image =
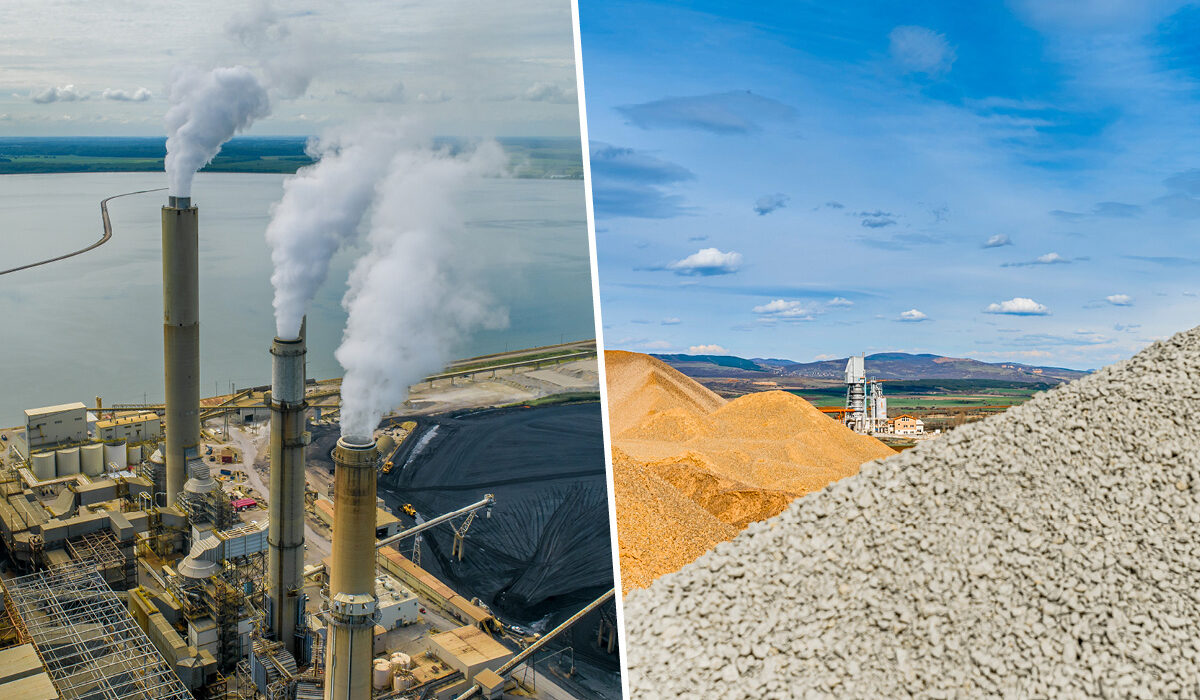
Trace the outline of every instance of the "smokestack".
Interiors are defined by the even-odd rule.
[[[341,437],[333,452],[335,471],[334,522],[329,588],[331,619],[327,643],[324,700],[358,700],[371,697],[371,670],[374,616],[376,606],[375,587],[376,474],[375,469],[378,453],[373,439]]]
[[[304,449],[308,442],[305,430],[305,361],[306,349],[305,330],[303,322],[297,339],[275,338],[270,350],[272,358],[271,428],[270,433],[270,495],[267,576],[268,595],[271,600],[271,628],[275,637],[298,659],[301,655],[295,636],[303,577],[304,556],[305,482]]]
[[[182,493],[187,476],[187,460],[199,458],[200,431],[199,408],[199,355],[198,212],[187,197],[170,196],[168,206],[162,208],[164,343],[166,445],[165,449],[167,506],[174,506]]]

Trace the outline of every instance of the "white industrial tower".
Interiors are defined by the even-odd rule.
[[[865,354],[849,357],[845,372],[845,382],[847,386],[845,424],[856,432],[867,434],[886,431],[887,423],[887,401],[882,392],[881,380],[868,380],[865,371]]]

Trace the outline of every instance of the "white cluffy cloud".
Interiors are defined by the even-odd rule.
[[[1133,298],[1126,294],[1116,294],[1105,297],[1110,304],[1118,306],[1131,306],[1133,303]]]
[[[559,104],[571,104],[577,101],[576,91],[572,85],[567,87],[557,84],[538,81],[524,92],[524,99],[535,102],[545,102]]]
[[[709,276],[727,274],[732,274],[738,270],[742,262],[742,255],[737,252],[723,252],[716,248],[705,248],[683,259],[671,263],[666,267],[679,275],[694,276]]]
[[[1038,303],[1030,298],[1015,297],[1009,300],[991,304],[984,310],[985,313],[1028,316],[1037,315],[1049,315],[1049,310],[1045,305]]]
[[[948,42],[945,36],[924,27],[916,26],[897,26],[889,35],[889,47],[892,58],[907,72],[916,72],[934,76],[940,75],[949,71],[956,58],[955,50]]]
[[[984,248],[993,248],[1013,245],[1010,237],[1004,234],[995,234],[988,238],[986,242],[983,245]]]
[[[775,318],[798,320],[811,320],[814,315],[819,312],[814,303],[790,300],[777,299],[765,304],[753,307],[754,313]]]
[[[132,93],[122,89],[105,89],[102,93],[102,97],[107,100],[120,101],[143,102],[151,99],[152,95],[150,91],[144,87],[140,87]]]
[[[31,92],[30,98],[34,103],[41,104],[45,104],[57,102],[69,102],[86,100],[89,95],[76,89],[75,85],[69,84],[62,87],[56,87],[52,86],[40,91]]]
[[[687,349],[689,354],[698,355],[724,355],[729,353],[728,349],[716,344],[704,344],[700,345],[691,346]]]
[[[928,316],[924,313],[914,308],[903,312],[899,316],[898,320],[906,322],[918,322],[928,320]]]

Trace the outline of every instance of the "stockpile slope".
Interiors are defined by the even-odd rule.
[[[791,504],[780,516],[754,525],[680,570],[628,595],[624,606],[633,698],[716,697],[1197,697],[1200,646],[1200,423],[1187,418],[1200,410],[1200,328],[1152,345],[1137,356],[887,460],[865,464],[860,473]]]
[[[727,401],[655,358],[635,353],[609,351],[605,359],[614,460],[623,588],[640,587],[688,562],[717,543],[728,539],[748,524],[777,514],[794,499],[853,473],[866,461],[895,453],[874,438],[856,434],[821,413],[803,399],[785,392],[764,392]]]

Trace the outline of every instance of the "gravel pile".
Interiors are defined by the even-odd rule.
[[[1192,330],[984,422],[968,425],[888,460],[867,463],[859,473],[797,500],[776,518],[756,524],[686,567],[628,595],[625,604],[630,684],[634,698],[948,697],[1200,697],[1200,330]]]

